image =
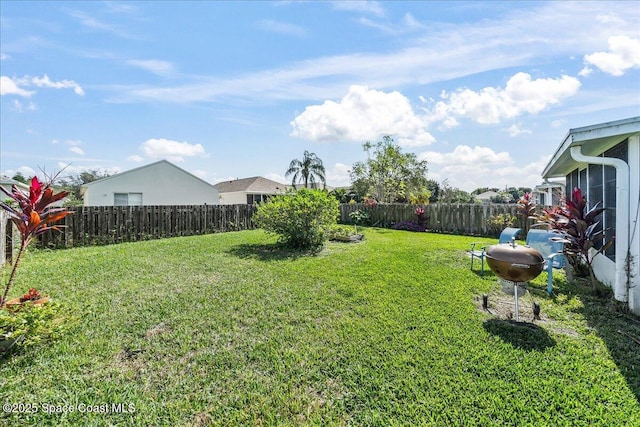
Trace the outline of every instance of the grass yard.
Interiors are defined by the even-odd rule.
[[[591,297],[586,286],[557,281],[555,298],[545,296],[546,273],[534,280],[533,298],[542,305],[543,321],[525,327],[478,310],[480,294],[491,291],[491,299],[497,298],[495,276],[472,273],[465,252],[475,238],[366,228],[366,241],[356,244],[330,243],[318,256],[302,256],[277,250],[273,238],[259,230],[59,251],[30,251],[24,259],[11,296],[17,296],[34,285],[71,309],[79,318],[69,333],[50,344],[31,347],[0,360],[0,397],[3,403],[34,404],[39,410],[36,414],[0,413],[0,425],[100,426],[287,425],[618,426],[640,425],[640,346],[629,337],[640,337],[640,320],[617,311],[614,304]],[[69,405],[73,412],[45,414],[46,405]],[[527,295],[520,301],[528,307],[531,298]]]

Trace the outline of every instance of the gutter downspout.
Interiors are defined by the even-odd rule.
[[[616,225],[615,248],[615,269],[616,273],[614,289],[614,296],[616,300],[623,302],[627,302],[628,294],[627,284],[626,259],[629,248],[629,167],[627,163],[621,159],[589,156],[583,155],[581,151],[582,146],[571,146],[570,151],[571,157],[578,162],[614,167],[616,171]]]

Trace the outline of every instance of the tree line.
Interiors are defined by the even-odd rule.
[[[369,200],[385,203],[401,203],[424,204],[440,202],[447,203],[476,203],[476,196],[487,191],[492,191],[497,194],[490,199],[490,203],[515,203],[526,193],[530,193],[532,188],[522,187],[511,187],[501,190],[497,188],[479,188],[470,193],[450,185],[448,179],[438,182],[427,177],[428,168],[426,160],[419,160],[414,153],[404,153],[391,136],[386,135],[376,143],[367,142],[362,145],[367,156],[366,160],[355,162],[350,172],[351,186],[333,189],[330,193],[342,203],[361,202]],[[306,188],[326,188],[326,171],[321,160],[316,154],[305,151],[301,160],[293,158],[285,175],[293,177],[291,183],[294,188],[301,184]]]

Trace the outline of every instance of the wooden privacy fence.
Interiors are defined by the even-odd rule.
[[[451,204],[437,203],[421,206],[425,211],[426,228],[430,231],[472,235],[486,235],[491,233],[486,223],[489,218],[502,214],[508,214],[516,217],[516,204]],[[418,205],[398,204],[379,204],[373,207],[368,207],[363,204],[341,204],[340,222],[350,222],[349,213],[362,209],[370,214],[370,224],[384,227],[388,227],[395,223],[410,221],[416,222],[417,218],[415,212]]]
[[[203,206],[151,206],[129,207],[86,207],[68,208],[74,213],[65,218],[62,222],[66,227],[60,232],[49,232],[41,236],[38,243],[42,247],[57,248],[109,244],[162,238],[244,230],[254,228],[252,217],[257,205],[205,205]],[[516,215],[516,205],[496,204],[431,204],[423,207],[425,211],[426,227],[429,231],[473,235],[490,235],[491,231],[487,224],[488,219],[499,214]],[[369,225],[381,227],[389,227],[400,222],[418,220],[414,212],[418,206],[405,204],[379,204],[374,207],[367,207],[363,204],[341,204],[340,209],[340,223],[351,223],[350,213],[363,208],[370,216]],[[11,229],[6,227],[7,222],[4,216],[0,216],[2,243],[0,251],[7,249],[7,234]],[[3,252],[2,259],[6,258]]]
[[[172,237],[244,230],[253,228],[252,216],[255,209],[254,205],[204,205],[200,206],[175,206],[85,207],[69,208],[73,213],[60,222],[66,226],[61,232],[47,232],[39,239],[39,244],[44,247],[68,247],[108,244]]]

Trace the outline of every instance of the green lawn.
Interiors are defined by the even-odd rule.
[[[478,310],[478,297],[496,288],[494,276],[471,273],[465,252],[473,238],[375,229],[365,229],[366,241],[356,244],[331,243],[316,257],[278,251],[272,238],[259,230],[59,251],[32,251],[26,255],[12,294],[16,296],[34,285],[80,316],[75,327],[62,338],[49,344],[31,347],[0,360],[0,396],[3,403],[34,404],[38,414],[0,414],[0,425],[117,425],[164,426],[217,425],[410,425],[615,426],[640,425],[640,347],[629,336],[640,337],[640,321],[616,310],[616,305],[591,297],[585,286],[570,286],[559,276],[554,299],[545,295],[545,273],[534,281],[533,298],[541,302],[544,321],[531,326],[515,324]],[[87,413],[85,405],[101,412],[102,405],[131,404],[132,413]],[[45,405],[71,405],[72,413],[44,414]]]

